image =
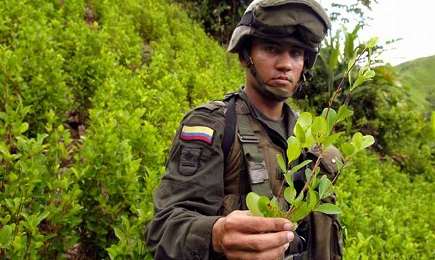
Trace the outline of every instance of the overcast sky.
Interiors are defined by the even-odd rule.
[[[433,0],[414,0],[410,1],[390,0],[378,0],[379,4],[373,3],[372,10],[367,12],[367,16],[374,19],[368,23],[370,26],[361,31],[360,36],[361,40],[366,40],[374,36],[378,36],[380,45],[388,40],[403,38],[402,40],[388,46],[395,49],[385,52],[382,58],[393,65],[396,65],[406,61],[422,57],[435,55],[435,12],[433,8]],[[331,2],[338,2],[344,4],[353,3],[357,0],[318,0],[325,8],[329,7]]]

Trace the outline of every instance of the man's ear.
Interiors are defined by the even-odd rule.
[[[244,67],[248,67],[248,61],[244,58],[242,53],[240,51],[238,55],[238,56],[240,64]]]

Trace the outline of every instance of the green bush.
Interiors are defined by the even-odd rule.
[[[143,229],[153,215],[152,195],[160,180],[172,138],[184,113],[198,104],[222,97],[224,93],[235,90],[243,83],[243,73],[235,55],[227,55],[222,47],[207,36],[199,25],[191,21],[180,7],[166,0],[122,1],[107,0],[37,1],[3,0],[0,6],[0,140],[0,259],[53,259],[85,256],[90,259],[151,259],[143,240]],[[338,191],[347,232],[346,257],[350,259],[429,259],[435,257],[431,243],[435,224],[432,219],[433,183],[426,173],[433,170],[433,143],[412,146],[420,131],[426,131],[418,116],[405,117],[407,124],[402,126],[400,135],[395,135],[385,122],[397,126],[405,116],[396,117],[400,108],[390,109],[388,102],[375,110],[373,121],[389,132],[382,136],[390,149],[408,147],[407,162],[399,168],[394,160],[380,163],[375,155],[362,156],[341,178]],[[419,128],[413,128],[413,122],[418,122]]]
[[[345,253],[346,259],[432,259],[435,255],[435,249],[431,242],[435,237],[434,227],[435,223],[433,216],[435,212],[433,205],[434,195],[432,191],[435,187],[433,183],[428,183],[422,176],[412,179],[408,174],[401,172],[399,168],[389,161],[381,162],[377,155],[367,154],[358,157],[350,169],[343,173],[337,185],[339,204],[343,211],[340,219],[344,225],[346,237],[345,242]]]

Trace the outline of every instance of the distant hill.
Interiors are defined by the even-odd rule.
[[[431,107],[430,108],[434,109],[435,105],[435,55],[433,56],[421,58],[403,63],[396,66],[398,76],[402,80],[405,85],[410,87],[411,98],[416,104],[421,105],[425,108]]]

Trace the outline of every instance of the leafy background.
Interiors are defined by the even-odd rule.
[[[243,82],[243,72],[236,57],[225,52],[229,34],[249,1],[196,1],[138,0],[121,1],[107,0],[0,0],[0,136],[0,258],[8,259],[151,259],[143,240],[143,229],[153,215],[152,194],[158,184],[175,130],[184,113],[198,104],[220,98],[227,92],[236,90]],[[380,61],[374,66],[377,76],[352,97],[351,105],[356,115],[341,126],[349,135],[357,131],[375,136],[376,144],[372,150],[358,156],[349,170],[343,173],[337,185],[337,190],[345,238],[345,259],[431,259],[435,258],[434,179],[435,175],[434,110],[432,74],[434,57],[410,62],[394,67],[381,63],[383,46],[378,46],[373,56]],[[297,110],[318,112],[323,109],[333,88],[340,81],[350,53],[359,46],[358,27],[352,30],[332,32],[325,44],[310,82],[291,102]],[[370,7],[370,1],[360,1],[354,6],[341,6],[344,14],[353,13],[362,17],[364,8]],[[344,15],[335,12],[333,19],[343,19]]]

